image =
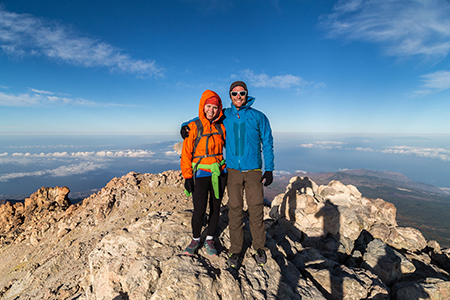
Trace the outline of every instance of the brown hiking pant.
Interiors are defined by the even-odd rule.
[[[234,169],[228,169],[228,178],[227,187],[229,199],[228,201],[229,213],[229,226],[231,245],[229,253],[240,253],[243,245],[243,195],[244,189],[248,208],[250,229],[251,231],[253,248],[256,250],[260,248],[264,248],[266,239],[263,219],[264,215],[263,210],[264,206],[263,197],[263,186],[261,182],[262,173],[260,170],[240,172]]]

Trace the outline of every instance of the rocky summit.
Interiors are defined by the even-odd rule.
[[[0,205],[0,299],[115,299],[381,299],[450,299],[450,249],[442,249],[437,241],[426,241],[419,230],[397,226],[395,206],[380,199],[366,199],[354,186],[335,181],[320,186],[306,177],[295,177],[290,180],[285,192],[275,197],[270,207],[265,208],[268,262],[261,268],[254,260],[250,232],[245,218],[245,252],[242,256],[239,270],[226,268],[227,250],[230,245],[228,228],[227,197],[224,198],[216,242],[219,253],[214,257],[207,256],[205,249],[200,249],[193,257],[181,254],[191,239],[192,200],[184,195],[181,171],[168,171],[158,174],[143,174],[131,173],[112,180],[101,190],[75,205],[70,203],[68,187],[42,188],[21,203]]]

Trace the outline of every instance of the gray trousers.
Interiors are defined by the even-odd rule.
[[[228,201],[229,213],[229,226],[231,245],[229,253],[240,253],[243,245],[243,195],[244,189],[248,208],[250,229],[251,231],[253,248],[256,250],[260,248],[264,248],[266,239],[265,230],[263,219],[264,215],[263,186],[261,182],[262,172],[258,170],[252,171],[240,172],[234,169],[228,169],[228,178],[227,187],[229,199]]]

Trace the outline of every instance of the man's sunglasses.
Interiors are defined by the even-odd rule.
[[[236,96],[239,94],[242,98],[243,97],[247,95],[247,91],[238,91],[240,92],[236,91],[232,91],[231,93],[230,91],[231,96],[235,97]]]

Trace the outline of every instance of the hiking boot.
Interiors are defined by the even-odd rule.
[[[255,254],[255,259],[258,265],[263,266],[267,261],[267,257],[264,249],[261,248],[257,250]]]
[[[238,267],[239,254],[235,253],[230,253],[229,256],[228,261],[227,259],[226,264],[230,267],[234,269],[237,269]]]
[[[207,255],[210,256],[216,256],[217,252],[216,248],[215,250],[215,245],[213,240],[205,240],[203,247],[206,248]]]
[[[193,255],[195,251],[200,245],[199,246],[199,241],[197,241],[193,239],[190,244],[186,247],[184,254],[191,256]]]

